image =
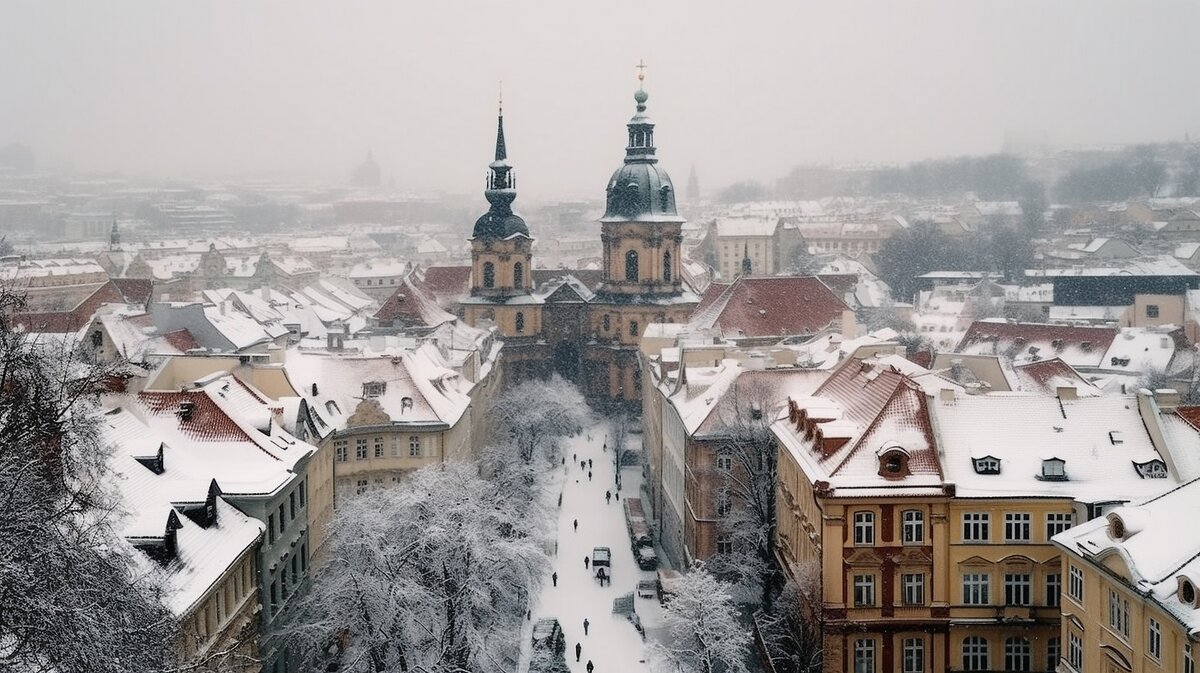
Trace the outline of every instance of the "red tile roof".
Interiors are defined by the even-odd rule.
[[[427,292],[437,297],[448,296],[459,297],[468,295],[470,288],[471,266],[432,266],[424,269],[421,281],[421,288]]]
[[[1058,357],[1046,360],[1013,366],[1014,371],[1031,392],[1036,389],[1051,393],[1055,392],[1056,386],[1048,385],[1055,379],[1065,379],[1077,381],[1081,385],[1091,385],[1073,368]]]
[[[696,314],[707,308],[720,297],[723,292],[733,284],[731,283],[712,282],[702,295],[700,301],[693,313]]]
[[[151,298],[153,283],[152,279],[115,278],[110,280],[121,293],[127,303],[146,306]]]
[[[180,431],[195,439],[203,441],[251,441],[250,437],[203,391],[191,391],[187,392],[141,392],[138,397],[150,413],[161,416],[176,414]],[[184,421],[178,414],[183,402],[191,402],[193,406],[189,420]]]
[[[1175,409],[1175,413],[1195,429],[1200,432],[1200,406],[1180,406]]]
[[[858,282],[858,275],[851,273],[830,273],[828,274],[818,274],[817,277],[833,291],[840,296],[844,296],[846,293],[853,292]]]
[[[422,326],[433,327],[454,319],[454,317],[442,309],[413,283],[407,277],[388,298],[374,315],[375,320],[388,323],[397,322],[406,327]]]
[[[705,309],[693,313],[691,323],[703,329],[718,327],[725,333],[734,333],[747,337],[788,336],[812,334],[828,327],[830,323],[841,318],[843,311],[849,309],[846,303],[817,278],[812,276],[794,276],[790,277],[740,277]]]
[[[22,326],[26,331],[42,333],[67,333],[79,331],[90,322],[99,308],[107,303],[125,304],[125,298],[115,284],[111,280],[104,283],[72,309],[67,311],[27,312],[13,314],[12,320],[13,326]]]
[[[165,333],[163,337],[169,344],[181,352],[185,353],[190,350],[200,348],[199,344],[187,328]]]
[[[1064,347],[1079,347],[1086,342],[1091,344],[1089,352],[1095,352],[1098,360],[1108,349],[1119,331],[1115,328],[1107,327],[1059,325],[1039,323],[1016,323],[981,321],[975,321],[970,326],[955,350],[960,353],[969,346],[986,341],[996,341],[998,351],[1004,351],[1014,346],[1017,339],[1024,339],[1023,347],[1034,346],[1041,348],[1044,353],[1051,354],[1057,350],[1052,346],[1055,340],[1061,339]]]

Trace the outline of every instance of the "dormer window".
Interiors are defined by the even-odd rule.
[[[1082,341],[1080,344],[1080,349],[1085,353],[1093,351],[1093,343],[1090,341]]]
[[[364,399],[376,398],[382,396],[386,390],[386,382],[375,381],[363,382],[363,391],[362,395]]]
[[[335,401],[331,400],[327,400],[325,403],[325,407],[328,413],[332,415],[339,415],[341,412],[339,407]]]
[[[1141,463],[1134,462],[1134,466],[1141,478],[1146,479],[1164,479],[1168,477],[1168,472],[1164,462],[1161,460],[1156,459]]]
[[[413,407],[413,398],[406,396],[401,398],[401,412],[410,411]]]
[[[1177,577],[1178,583],[1177,598],[1183,604],[1192,607],[1196,607],[1196,599],[1197,595],[1195,585],[1190,578],[1183,576]]]
[[[1064,340],[1060,338],[1057,338],[1052,340],[1051,344],[1053,349],[1056,351],[1062,351],[1064,348]]]
[[[985,456],[978,458],[973,458],[974,469],[977,474],[988,475],[996,475],[1001,473],[1001,463],[1000,459],[992,456]]]
[[[1064,481],[1068,479],[1065,470],[1065,461],[1058,458],[1048,458],[1042,460],[1042,472],[1040,476],[1041,480],[1054,481]]]
[[[901,447],[892,445],[884,448],[877,453],[879,460],[879,475],[891,479],[898,479],[910,474],[908,463],[909,455],[907,451]]]

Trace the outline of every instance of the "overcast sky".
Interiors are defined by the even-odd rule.
[[[797,163],[897,161],[1000,150],[1007,131],[1047,138],[1056,145],[1174,140],[1200,135],[1200,92],[1195,27],[1200,24],[1200,2],[1023,1],[737,2],[522,0],[487,2],[394,0],[373,2],[4,2],[0,6],[0,145],[21,140],[45,162],[68,161],[79,170],[162,176],[343,180],[370,149],[400,191],[473,191],[481,187],[493,140],[498,81],[504,81],[506,132],[523,198],[597,197],[622,157],[638,59],[648,63],[646,86],[661,160],[681,189],[693,163],[706,189],[749,178],[771,181]]]

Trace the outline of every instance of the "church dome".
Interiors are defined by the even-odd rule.
[[[521,235],[529,237],[529,232],[524,219],[509,210],[507,213],[499,212],[495,207],[477,219],[473,229],[472,238],[483,239],[501,240],[509,238],[515,235]]]
[[[656,150],[653,139],[654,124],[646,114],[647,93],[640,87],[635,94],[636,112],[627,125],[629,134],[629,140],[623,165],[612,174],[606,189],[606,211],[600,222],[621,222],[628,221],[651,222],[683,222],[676,209],[674,188],[668,173],[657,164]]]

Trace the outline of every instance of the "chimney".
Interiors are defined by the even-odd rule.
[[[194,412],[194,401],[186,400],[180,403],[178,414],[181,421],[186,422],[191,420]]]
[[[1176,389],[1158,389],[1154,391],[1155,399],[1161,411],[1172,411],[1181,404],[1181,394]]]
[[[1058,386],[1056,389],[1057,396],[1060,401],[1073,401],[1078,399],[1078,392],[1076,387],[1072,386]]]

